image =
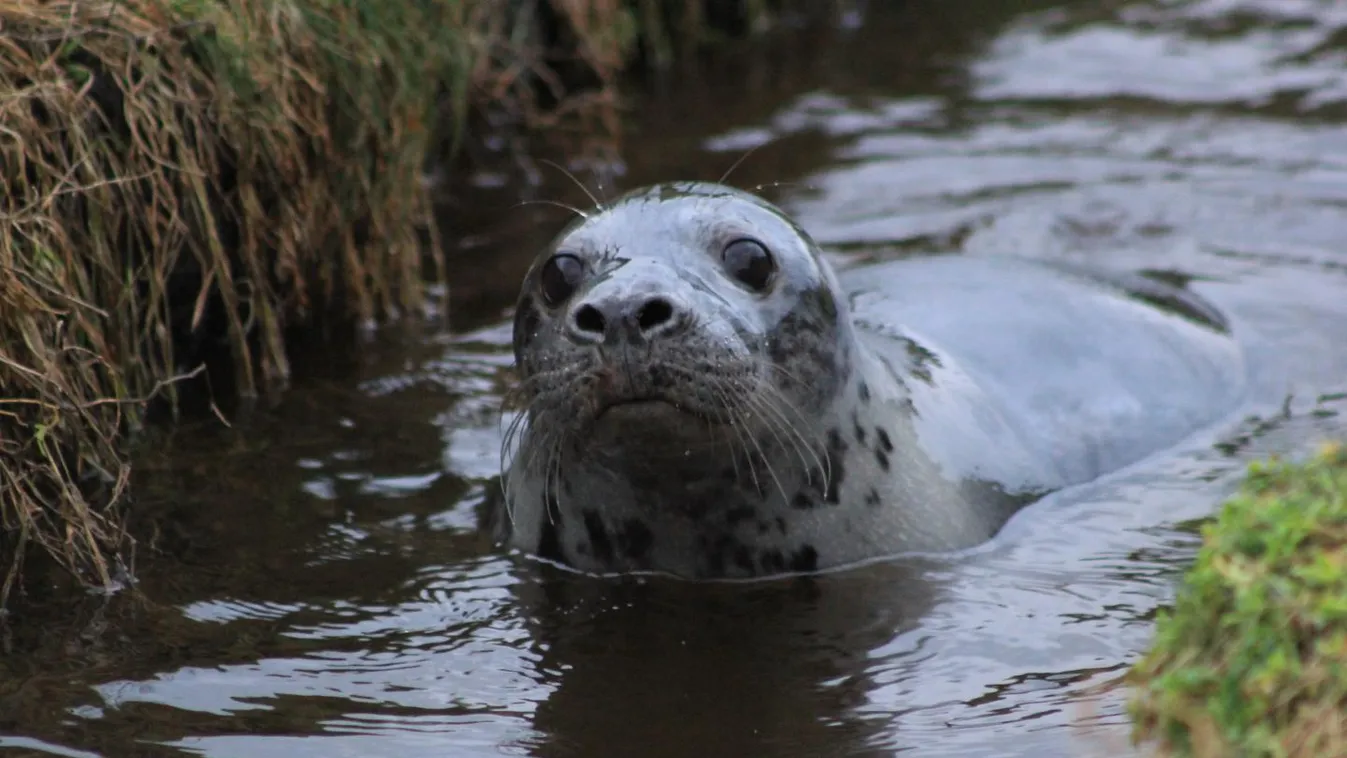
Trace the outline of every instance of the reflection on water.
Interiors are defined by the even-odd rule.
[[[509,381],[507,309],[534,248],[565,219],[542,207],[506,209],[517,187],[480,191],[457,210],[479,226],[452,231],[458,334],[387,338],[369,346],[356,377],[306,381],[280,410],[233,429],[183,429],[141,496],[164,510],[153,544],[141,552],[142,584],[156,606],[118,611],[101,636],[28,640],[34,652],[0,661],[0,748],[65,755],[352,756],[454,755],[618,756],[1125,755],[1123,694],[1109,686],[1149,639],[1151,618],[1195,547],[1187,522],[1208,514],[1252,455],[1303,452],[1321,437],[1344,434],[1347,335],[1347,78],[1343,78],[1347,9],[1314,0],[1009,4],[968,2],[867,3],[861,28],[804,32],[788,45],[742,52],[652,89],[624,151],[623,187],[663,178],[715,178],[748,147],[763,146],[731,176],[740,187],[780,181],[770,192],[847,265],[918,252],[1090,259],[1188,277],[1229,312],[1252,357],[1254,391],[1243,421],[1189,441],[1181,450],[1028,508],[990,546],[940,560],[890,562],[811,579],[703,585],[667,580],[595,581],[498,553],[475,528],[498,458],[498,397]],[[574,200],[579,191],[548,179],[547,196]]]

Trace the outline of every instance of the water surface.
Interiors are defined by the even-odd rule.
[[[509,382],[508,309],[527,261],[566,215],[548,206],[509,207],[522,195],[580,202],[580,191],[542,169],[542,184],[526,190],[508,172],[478,175],[452,212],[453,334],[379,334],[352,369],[313,365],[283,406],[232,427],[188,427],[149,461],[143,501],[160,510],[154,541],[139,550],[141,584],[153,604],[86,620],[94,633],[24,637],[30,648],[3,661],[0,748],[65,755],[293,758],[348,756],[1126,756],[1124,693],[1111,685],[1149,641],[1152,619],[1195,551],[1191,521],[1210,514],[1251,458],[1273,452],[1300,456],[1347,425],[1347,7],[1315,0],[1040,2],[857,2],[858,25],[800,32],[784,44],[738,50],[650,86],[601,191],[672,178],[715,179],[748,148],[759,148],[729,179],[781,202],[847,267],[909,254],[1016,255],[1087,261],[1180,274],[1231,312],[1253,366],[1249,396],[1228,422],[1104,481],[1053,496],[1021,513],[993,543],[965,555],[887,562],[817,578],[734,584],[584,579],[502,553],[476,530],[478,510],[498,468],[499,396]]]

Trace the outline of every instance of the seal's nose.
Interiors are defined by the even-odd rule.
[[[573,308],[571,320],[571,333],[579,340],[585,342],[615,342],[621,340],[650,340],[668,331],[676,324],[676,310],[672,302],[664,296],[647,294],[632,294],[619,297],[598,297],[587,299]]]

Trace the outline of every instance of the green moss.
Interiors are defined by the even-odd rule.
[[[1131,706],[1137,740],[1155,740],[1166,753],[1184,756],[1342,756],[1347,749],[1347,450],[1332,444],[1308,462],[1297,464],[1276,460],[1254,464],[1240,491],[1203,530],[1203,544],[1170,612],[1160,615],[1153,648],[1134,668],[1130,676],[1137,690]]]

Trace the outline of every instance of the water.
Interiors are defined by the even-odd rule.
[[[659,580],[617,582],[575,577],[499,553],[476,531],[477,509],[497,465],[499,393],[509,380],[507,310],[532,252],[565,218],[543,206],[507,208],[521,190],[504,175],[482,175],[454,213],[475,226],[451,230],[455,334],[383,334],[364,349],[358,366],[336,370],[316,357],[285,405],[231,428],[184,428],[164,455],[148,459],[142,499],[158,530],[139,555],[141,582],[154,604],[89,611],[75,632],[27,630],[19,654],[0,662],[0,750],[68,755],[293,758],[344,756],[1070,756],[1130,754],[1119,676],[1150,640],[1152,618],[1195,551],[1190,521],[1209,514],[1254,455],[1299,454],[1346,430],[1347,304],[1347,5],[1317,0],[1031,3],[918,1],[856,4],[863,26],[807,33],[783,46],[741,50],[651,89],[606,190],[667,178],[715,178],[749,147],[761,146],[730,178],[741,187],[762,184],[847,265],[919,252],[1044,256],[1184,272],[1232,312],[1256,368],[1248,401],[1229,423],[1107,480],[1050,498],[1022,512],[992,544],[958,557],[884,563],[811,580],[705,585]],[[541,196],[577,201],[579,190],[546,173]]]

